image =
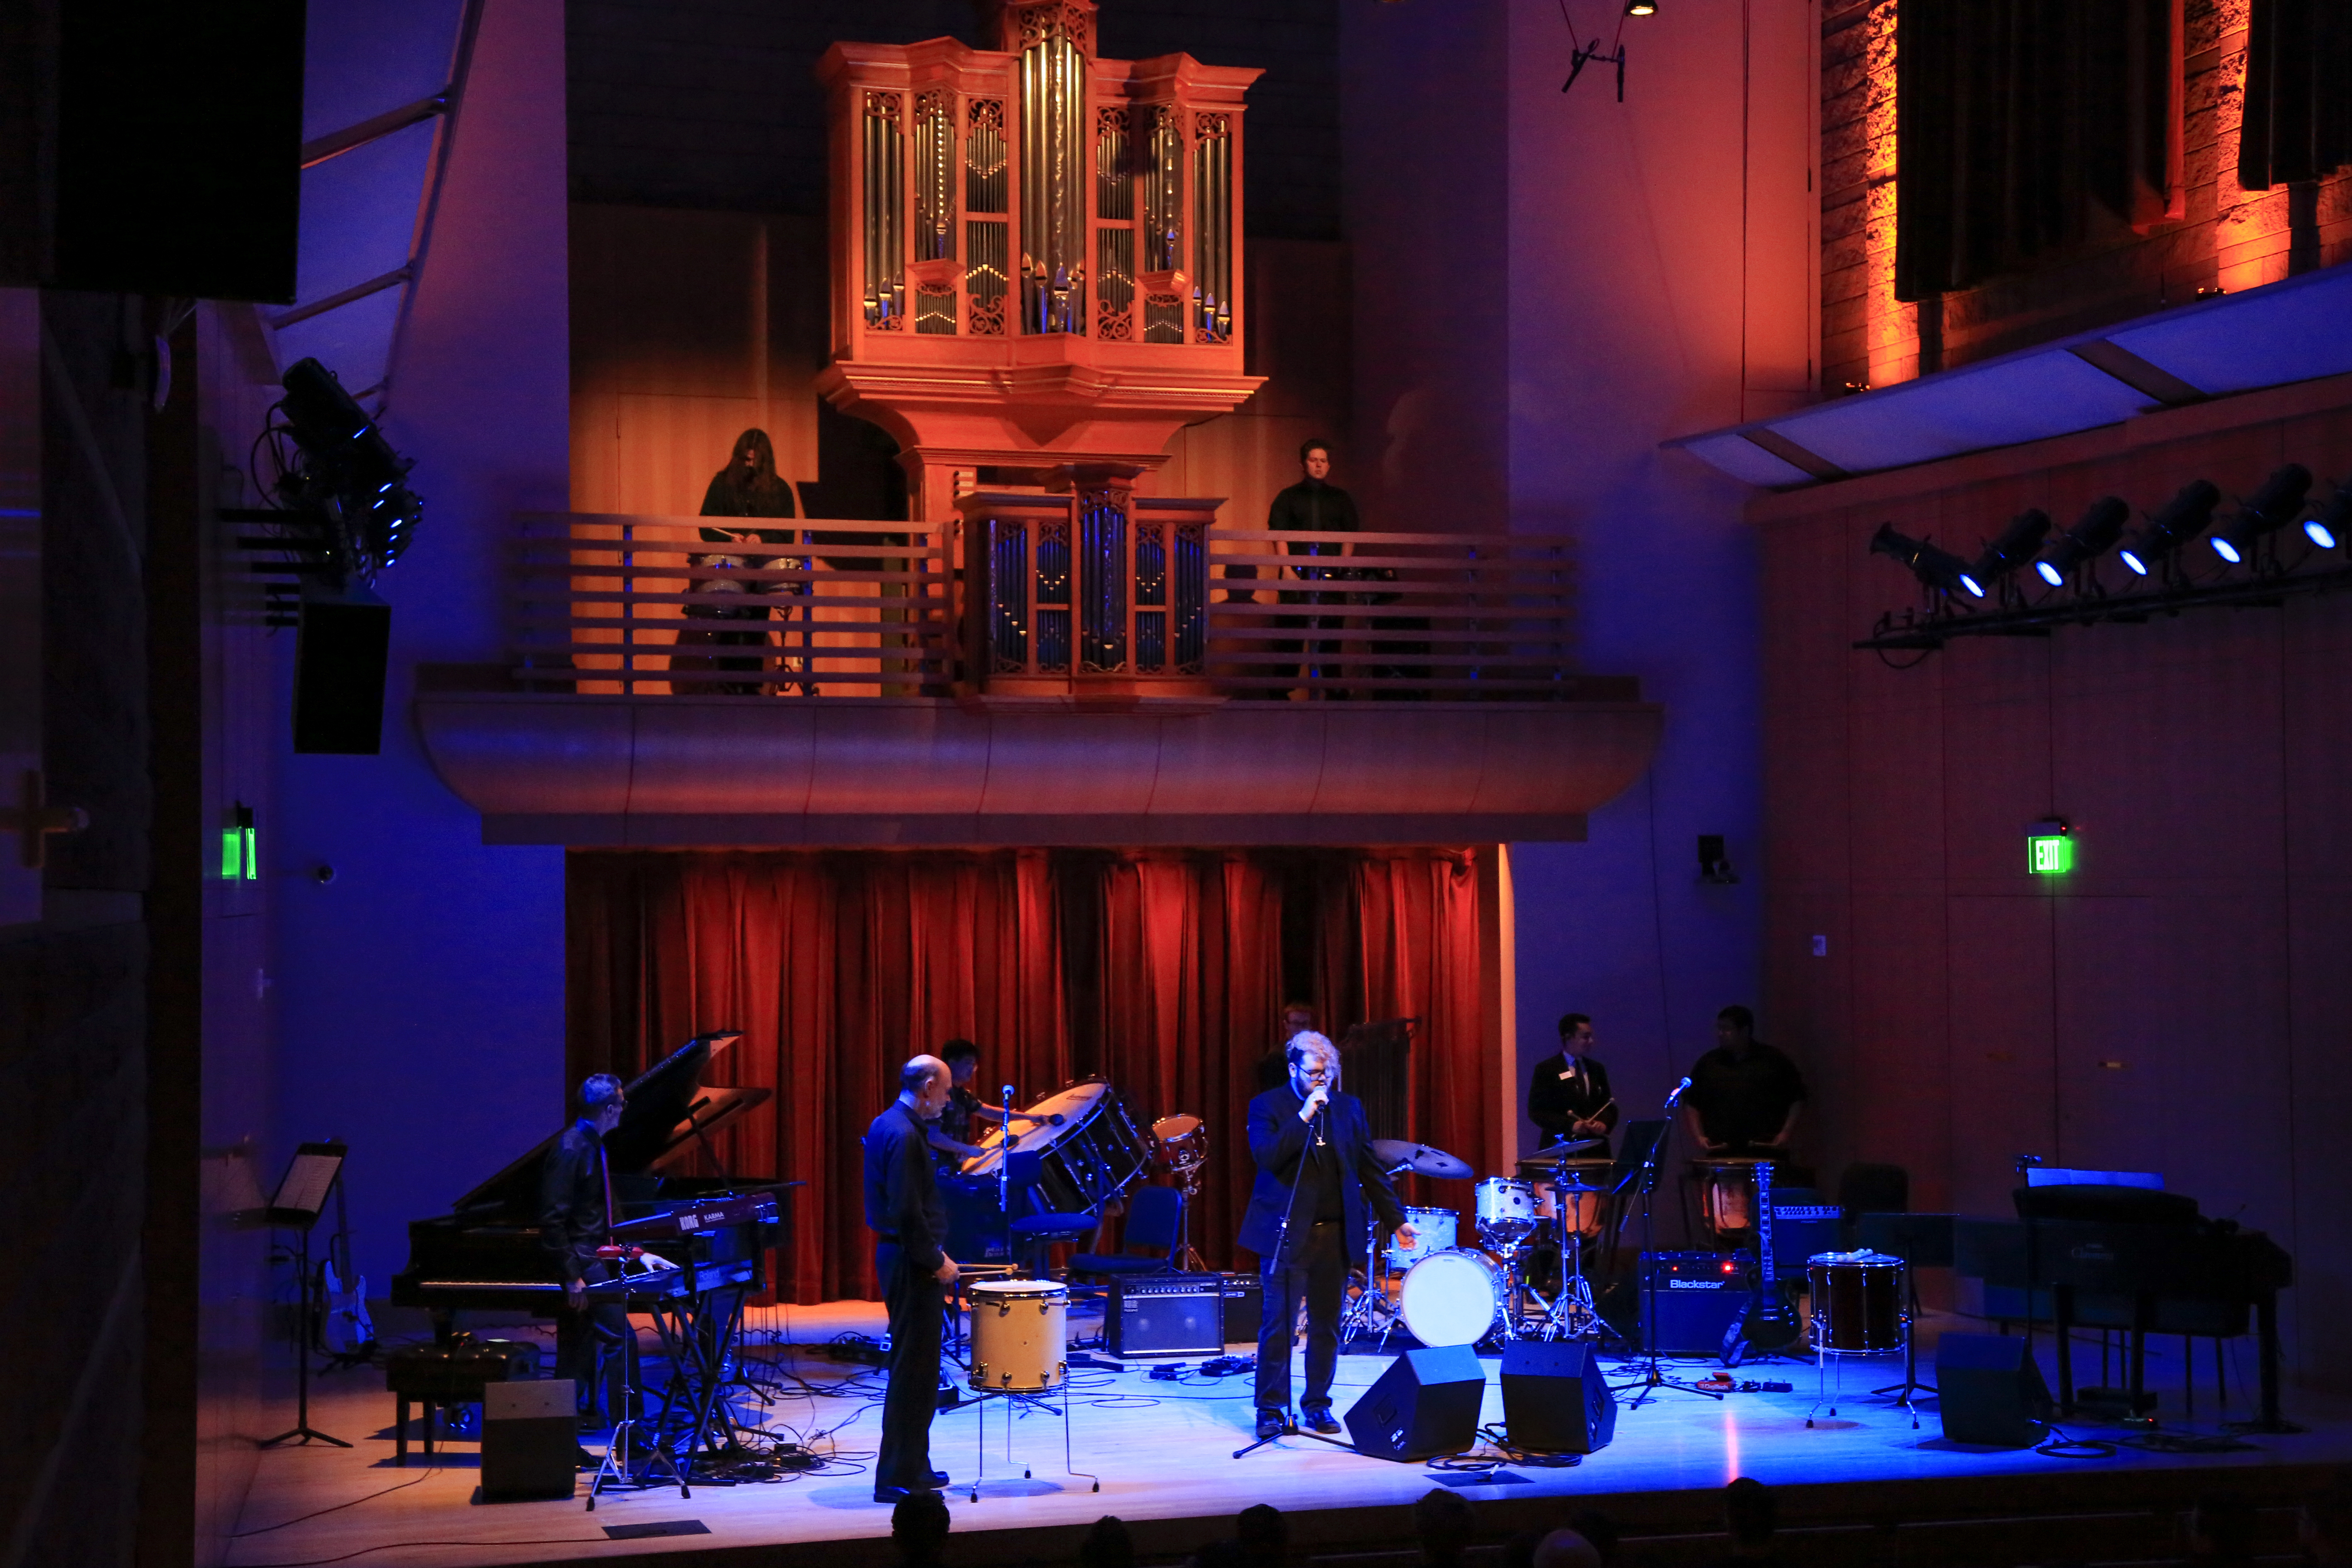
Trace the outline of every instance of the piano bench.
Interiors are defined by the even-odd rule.
[[[407,1346],[392,1352],[386,1362],[386,1387],[395,1397],[395,1466],[405,1466],[410,1402],[422,1402],[422,1451],[430,1458],[434,1451],[434,1417],[437,1408],[481,1401],[488,1383],[508,1381],[516,1362],[504,1349],[467,1343],[446,1348],[437,1345]]]

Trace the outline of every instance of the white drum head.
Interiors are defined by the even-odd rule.
[[[1496,1317],[1498,1297],[1497,1278],[1492,1263],[1482,1254],[1465,1249],[1437,1252],[1415,1264],[1405,1277],[1400,1289],[1399,1310],[1407,1330],[1425,1346],[1475,1344],[1487,1333]]]
[[[1031,1279],[992,1279],[975,1282],[969,1287],[969,1293],[975,1298],[1001,1304],[1017,1300],[1059,1300],[1066,1297],[1066,1287],[1059,1282]]]

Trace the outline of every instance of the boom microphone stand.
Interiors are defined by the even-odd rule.
[[[1651,1140],[1639,1166],[1616,1185],[1621,1192],[1630,1184],[1643,1201],[1643,1245],[1636,1263],[1643,1275],[1639,1285],[1645,1298],[1642,1375],[1628,1383],[1612,1386],[1612,1394],[1632,1389],[1639,1391],[1625,1408],[1639,1408],[1660,1388],[1673,1388],[1701,1394],[1718,1401],[1724,1396],[1721,1392],[1703,1388],[1694,1382],[1667,1377],[1662,1366],[1657,1341],[1659,1328],[1655,1269],[1649,1261],[1654,1251],[1654,1194],[1658,1177],[1658,1158],[1672,1129],[1672,1114],[1692,1082],[1686,1076],[1666,1099],[1664,1109],[1669,1113],[1655,1137]]]

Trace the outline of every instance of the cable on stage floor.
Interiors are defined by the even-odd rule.
[[[268,1526],[231,1532],[230,1539],[235,1540],[268,1533],[415,1486],[442,1472],[442,1467],[434,1466],[416,1477],[346,1501],[320,1509]]]
[[[2053,1424],[2049,1429],[2049,1436],[2033,1449],[2035,1453],[2047,1457],[2068,1458],[2091,1458],[2111,1457],[2117,1453],[2118,1444],[2113,1441],[2070,1437]]]

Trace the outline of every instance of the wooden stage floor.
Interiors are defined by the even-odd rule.
[[[822,1555],[830,1568],[888,1562],[889,1510],[872,1502],[868,1460],[877,1438],[879,1373],[817,1355],[815,1345],[840,1333],[880,1334],[880,1307],[856,1302],[756,1312],[752,1351],[816,1387],[745,1412],[765,1428],[833,1457],[824,1469],[781,1481],[606,1494],[593,1513],[579,1500],[476,1505],[477,1447],[466,1437],[425,1461],[412,1440],[407,1469],[393,1466],[392,1399],[373,1369],[330,1374],[314,1384],[312,1425],[355,1445],[270,1449],[262,1454],[228,1562],[235,1568],[350,1562],[369,1565],[558,1563],[650,1554],[716,1553],[713,1561],[814,1562],[808,1543],[841,1542]],[[1230,1456],[1251,1436],[1249,1377],[1163,1382],[1131,1369],[1078,1373],[1069,1425],[1076,1468],[1101,1477],[1101,1491],[1064,1472],[1062,1422],[1036,1412],[1013,1424],[1010,1463],[1003,1401],[988,1405],[989,1451],[977,1502],[969,1500],[976,1458],[974,1406],[940,1413],[933,1428],[933,1462],[953,1477],[951,1563],[1069,1558],[1078,1531],[1107,1512],[1128,1520],[1145,1559],[1167,1559],[1230,1531],[1233,1515],[1252,1503],[1271,1502],[1294,1516],[1294,1542],[1381,1540],[1365,1510],[1406,1506],[1437,1482],[1430,1467],[1366,1458],[1305,1438],[1286,1438],[1239,1461]],[[1955,1447],[1942,1440],[1932,1394],[1923,1399],[1920,1422],[1864,1391],[1900,1378],[1900,1361],[1864,1359],[1846,1364],[1835,1418],[1817,1416],[1811,1363],[1779,1363],[1736,1375],[1792,1382],[1793,1393],[1737,1393],[1720,1401],[1674,1390],[1620,1414],[1613,1444],[1571,1468],[1507,1468],[1524,1481],[1465,1488],[1481,1503],[1606,1498],[1620,1516],[1637,1494],[1704,1492],[1744,1473],[1777,1486],[1986,1483],[2016,1496],[2089,1482],[2089,1472],[2332,1464],[2352,1461],[2352,1409],[2297,1392],[2286,1411],[2307,1433],[2253,1437],[2231,1451],[2180,1454],[2126,1447],[2106,1457],[2077,1458]],[[2168,1432],[2212,1434],[2210,1344],[2203,1346],[2199,1422],[2178,1422],[2178,1342],[2152,1360],[2151,1384],[2166,1388]],[[1334,1399],[1341,1415],[1390,1358],[1343,1356]],[[607,1528],[687,1521],[709,1532],[614,1541]],[[1498,1361],[1489,1357],[1486,1421],[1501,1422]],[[2247,1415],[2239,1373],[2252,1371],[2249,1353],[2232,1370],[2231,1415]],[[2086,1421],[2072,1429],[2090,1437],[2119,1435]],[[2185,1498],[2193,1478],[2171,1475]]]

